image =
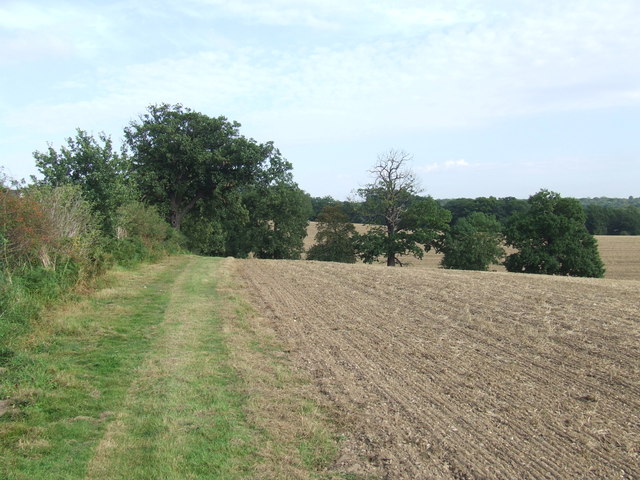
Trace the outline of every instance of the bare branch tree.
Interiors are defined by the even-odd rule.
[[[374,177],[374,181],[370,186],[380,195],[384,207],[382,213],[388,230],[392,235],[397,230],[403,214],[406,210],[411,197],[420,192],[415,174],[409,169],[407,164],[413,159],[411,155],[401,150],[392,149],[378,156],[377,162],[370,172]]]
[[[400,230],[402,219],[413,199],[421,190],[415,175],[408,167],[408,163],[412,160],[412,156],[404,151],[392,149],[379,155],[376,163],[370,171],[373,177],[373,181],[358,192],[365,201],[365,208],[373,214],[373,222],[385,225],[384,226],[384,240],[377,243],[383,244],[388,266],[394,266],[400,263],[397,257],[399,253],[412,248],[405,246],[411,243],[405,239],[398,239],[397,235]],[[383,235],[381,231],[379,235]]]

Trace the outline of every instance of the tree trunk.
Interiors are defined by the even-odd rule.
[[[171,224],[174,229],[178,231],[180,231],[181,225],[182,220],[184,216],[184,213],[176,210],[171,211],[171,219],[170,217]]]
[[[389,248],[393,243],[393,239],[395,231],[395,226],[391,223],[387,223],[387,237],[389,241],[387,248]],[[387,251],[387,266],[391,267],[395,267],[396,263],[396,258],[395,251]]]
[[[180,231],[182,221],[185,215],[194,207],[196,203],[202,196],[197,196],[186,204],[183,205],[176,197],[172,197],[170,200],[171,209],[170,220],[172,227],[177,230]]]

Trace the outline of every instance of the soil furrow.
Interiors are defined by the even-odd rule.
[[[320,391],[337,410],[349,433],[351,451],[359,451],[358,461],[372,464],[388,478],[541,478],[604,477],[626,472],[630,479],[638,472],[638,377],[637,352],[639,335],[637,314],[640,304],[628,284],[518,275],[400,269],[307,262],[244,261],[239,270],[252,293],[254,302],[267,313],[274,329],[290,347],[292,357],[313,375]]]

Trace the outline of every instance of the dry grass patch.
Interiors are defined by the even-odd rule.
[[[335,436],[325,410],[315,402],[316,394],[310,378],[295,369],[271,327],[268,320],[261,316],[242,298],[247,292],[238,281],[238,261],[227,260],[221,272],[219,292],[227,298],[224,316],[233,320],[225,324],[233,364],[244,381],[244,389],[248,399],[245,409],[249,422],[265,434],[265,440],[258,452],[262,462],[256,467],[256,478],[267,479],[305,479],[334,476],[327,470],[333,462],[337,449]]]

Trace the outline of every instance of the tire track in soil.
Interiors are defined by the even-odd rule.
[[[263,310],[280,336],[286,341],[293,357],[313,376],[320,391],[340,413],[350,440],[345,448],[358,471],[373,472],[389,478],[628,478],[640,476],[639,462],[640,422],[638,346],[640,342],[638,320],[640,283],[432,270],[390,269],[380,267],[299,262],[250,260],[242,263],[239,269],[257,307]]]

